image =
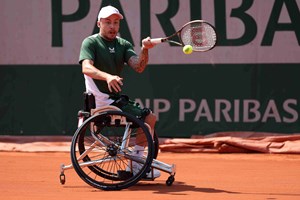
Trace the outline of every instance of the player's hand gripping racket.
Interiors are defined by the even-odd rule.
[[[182,28],[172,35],[162,38],[155,38],[150,40],[152,44],[157,44],[165,42],[168,42],[176,44],[181,46],[190,45],[192,46],[193,50],[194,51],[203,52],[208,51],[212,49],[216,46],[217,41],[217,37],[215,29],[212,25],[207,22],[203,20],[195,20],[189,22],[182,26]],[[181,43],[172,40],[172,38],[176,37],[177,35]]]

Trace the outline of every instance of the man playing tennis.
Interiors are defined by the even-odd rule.
[[[126,107],[118,103],[122,97],[118,94],[122,91],[123,81],[121,73],[126,63],[138,73],[142,73],[145,69],[148,62],[148,49],[149,49],[155,46],[150,42],[150,36],[142,40],[142,48],[139,55],[136,54],[131,43],[117,35],[120,27],[120,20],[124,18],[114,6],[106,6],[101,9],[98,15],[97,25],[99,28],[99,33],[88,37],[83,40],[80,52],[79,61],[81,65],[85,80],[86,91],[92,93],[95,97],[96,108],[109,105],[113,105],[117,106],[122,110],[135,116],[145,117],[145,122],[150,125],[152,136],[154,133],[154,129],[156,121],[155,115],[151,112],[147,116],[143,116],[143,109],[142,109],[134,103],[130,104],[125,103]],[[135,145],[133,153],[138,156],[142,156],[144,152],[144,146],[139,145]],[[148,178],[156,178],[160,176],[160,172],[154,168],[153,173],[146,174]],[[143,138],[139,138],[137,134],[136,144],[143,140]],[[131,167],[139,167],[134,161]]]

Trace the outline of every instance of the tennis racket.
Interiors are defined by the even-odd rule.
[[[166,42],[172,43],[181,46],[190,45],[193,47],[193,51],[203,52],[208,51],[212,49],[216,46],[217,41],[217,37],[216,32],[214,26],[203,20],[195,20],[189,22],[182,26],[182,28],[175,33],[167,37],[161,38],[154,38],[150,40],[152,44],[157,44],[161,43]],[[171,39],[176,37],[177,37],[179,38],[180,42],[178,42]]]

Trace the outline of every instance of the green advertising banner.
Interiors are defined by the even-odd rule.
[[[298,83],[300,70],[299,64],[238,64],[194,65],[150,65],[143,74],[138,74],[127,68],[124,75],[125,85],[124,92],[143,106],[151,108],[158,118],[157,130],[161,137],[188,137],[192,135],[205,135],[210,133],[226,131],[248,131],[290,133],[299,132],[300,128],[299,114],[300,110],[299,102],[300,96]],[[76,129],[77,123],[77,112],[82,109],[83,103],[84,80],[81,73],[81,69],[79,65],[48,66],[5,66],[0,67],[1,87],[0,108],[2,113],[0,123],[0,134],[19,135],[72,135]]]
[[[182,47],[165,44],[158,45],[149,51],[149,64],[144,73],[138,74],[126,66],[123,76],[125,85],[122,91],[145,107],[150,107],[158,118],[157,131],[161,137],[188,137],[226,131],[243,131],[290,133],[300,132],[299,107],[300,95],[299,91],[300,57],[300,0],[139,0],[114,1],[104,0],[80,0],[76,1],[60,0],[34,0],[30,1],[12,0],[2,0],[0,10],[4,17],[0,18],[0,42],[1,46],[0,61],[0,135],[73,135],[77,125],[77,113],[83,105],[84,80],[78,60],[80,45],[85,37],[98,32],[96,24],[98,12],[102,6],[110,4],[118,8],[125,18],[121,22],[120,36],[125,38],[133,44],[136,52],[140,52],[142,39],[148,36],[154,38],[170,35],[187,22],[196,19],[204,19],[215,26],[218,34],[218,45],[212,51],[187,55],[182,53]]]

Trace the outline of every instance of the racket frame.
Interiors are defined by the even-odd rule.
[[[155,38],[150,40],[152,44],[157,44],[161,43],[166,42],[172,43],[180,46],[184,46],[185,45],[182,40],[181,35],[181,31],[187,26],[193,23],[204,23],[210,26],[214,31],[214,32],[216,35],[217,36],[215,27],[206,21],[204,20],[194,20],[189,22],[188,22],[181,27],[178,31],[171,35],[166,37],[160,38]],[[216,40],[214,45],[210,48],[206,50],[195,50],[193,51],[198,51],[203,52],[208,51],[212,49],[216,46],[217,41],[217,37],[216,36]],[[177,42],[173,40],[170,40],[170,39],[175,36],[179,36],[178,37],[181,43]]]

